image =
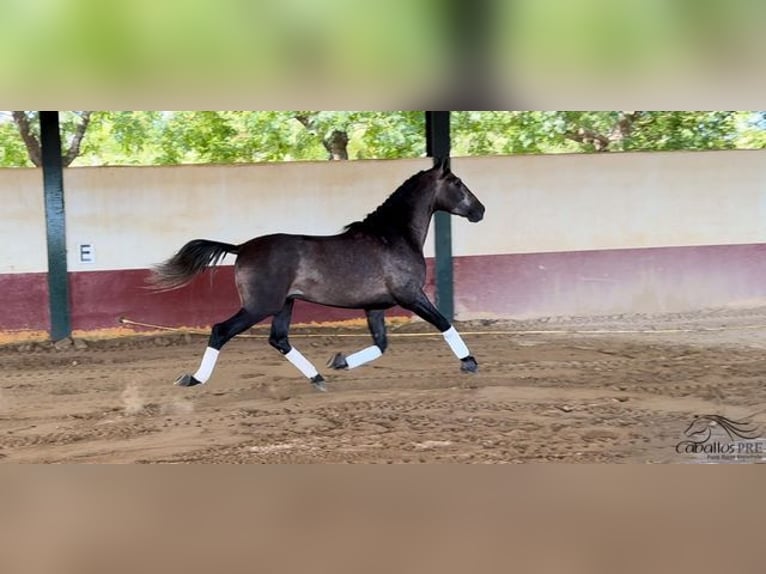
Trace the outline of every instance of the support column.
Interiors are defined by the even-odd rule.
[[[67,265],[62,154],[58,111],[40,111],[40,132],[45,208],[48,267],[48,279],[50,322],[50,338],[55,341],[71,335],[71,324]]]
[[[438,212],[434,214],[435,254],[436,305],[440,312],[452,323],[454,317],[454,292],[452,250],[451,227],[451,215],[445,212]],[[433,158],[435,166],[441,159],[450,159],[450,111],[426,111],[426,137],[427,155]]]

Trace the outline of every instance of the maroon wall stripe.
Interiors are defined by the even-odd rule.
[[[47,273],[0,274],[0,330],[47,330],[49,322]]]
[[[455,298],[458,317],[485,316],[517,317],[679,311],[735,304],[747,305],[766,304],[766,244],[733,245],[474,256],[455,258]],[[73,328],[83,330],[118,326],[119,317],[125,316],[137,321],[174,326],[205,327],[230,316],[240,307],[230,265],[198,278],[186,288],[164,293],[151,292],[143,286],[149,270],[94,271],[69,273]],[[47,287],[45,273],[0,275],[0,330],[48,330]],[[364,317],[362,311],[337,309],[297,302],[294,315],[294,322],[329,321]],[[432,261],[430,261],[426,290],[433,297]],[[388,314],[406,314],[398,308]]]
[[[455,259],[456,308],[458,313],[515,317],[562,315],[589,315],[644,312],[673,312],[736,304],[749,305],[766,304],[766,244],[673,247],[525,254],[491,255],[475,257],[459,257]]]

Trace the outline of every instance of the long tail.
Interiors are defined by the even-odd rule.
[[[208,267],[215,267],[228,253],[238,254],[239,246],[220,242],[202,239],[197,239],[189,242],[185,245],[172,257],[166,261],[153,267],[152,274],[147,280],[150,288],[158,290],[172,290],[186,285],[198,274]]]

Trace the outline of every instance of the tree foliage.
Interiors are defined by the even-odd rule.
[[[495,154],[627,151],[655,151],[729,149],[746,146],[738,129],[738,120],[751,114],[747,112],[718,111],[714,112],[615,111],[601,112],[556,111],[528,112],[457,112],[453,114],[454,149],[457,154],[476,155]]]
[[[16,167],[20,166],[31,165],[27,151],[16,126],[9,118],[6,121],[0,122],[0,166],[9,166]]]
[[[271,161],[419,157],[425,153],[424,114],[418,111],[369,112],[357,111],[191,111],[171,112],[149,111],[102,111],[98,112],[61,112],[62,140],[65,157],[73,159],[73,165],[158,165],[193,163],[226,163]],[[453,155],[488,155],[495,154],[694,150],[766,147],[766,113],[722,111],[705,112],[639,111],[497,111],[475,112],[452,113],[452,137]],[[28,147],[20,136],[18,122],[8,113],[0,113],[0,166],[33,166]],[[28,112],[29,136],[40,138],[36,114]]]

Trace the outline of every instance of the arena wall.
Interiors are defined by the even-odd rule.
[[[718,306],[763,304],[766,295],[766,151],[729,151],[453,158],[453,169],[488,207],[484,221],[475,224],[453,217],[456,313],[457,319],[684,311]],[[430,166],[429,158],[405,160],[296,163],[214,166],[68,168],[65,172],[67,244],[73,328],[88,329],[115,326],[120,316],[158,324],[201,326],[226,318],[239,307],[232,277],[231,262],[184,289],[162,294],[150,293],[143,286],[151,265],[165,259],[191,238],[204,237],[235,243],[273,231],[329,235],[372,210],[410,174]],[[0,312],[1,330],[48,329],[45,226],[41,172],[35,169],[0,169],[0,289],[4,302]],[[359,312],[302,304],[296,309],[296,321],[328,320],[362,316]],[[434,243],[429,236],[425,254],[432,260]]]

